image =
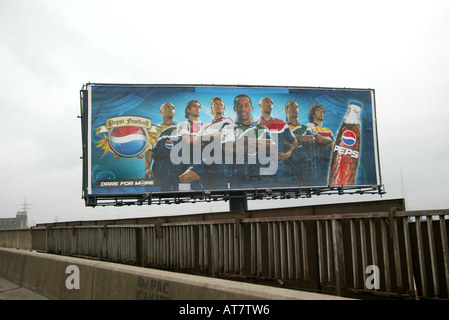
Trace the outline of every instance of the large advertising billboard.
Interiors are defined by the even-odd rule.
[[[81,91],[84,172],[83,193],[87,205],[97,205],[99,199],[137,199],[170,198],[181,195],[208,194],[226,196],[231,191],[255,192],[265,190],[293,190],[311,193],[338,189],[340,194],[347,190],[381,190],[374,94],[373,89],[350,89],[255,86],[86,84]]]

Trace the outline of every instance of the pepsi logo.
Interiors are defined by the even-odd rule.
[[[117,154],[123,157],[130,158],[138,155],[143,152],[146,148],[148,143],[148,135],[147,131],[143,128],[131,126],[115,127],[109,133],[109,143],[112,150]]]
[[[174,145],[174,143],[172,141],[168,140],[165,142],[165,147],[168,149],[172,149]]]
[[[350,130],[347,130],[343,132],[342,137],[342,141],[345,145],[349,146],[353,146],[356,142],[357,141],[355,133]]]

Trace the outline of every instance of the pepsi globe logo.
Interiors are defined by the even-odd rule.
[[[109,143],[112,150],[117,154],[123,157],[130,158],[138,155],[143,152],[146,148],[148,143],[148,135],[147,131],[143,128],[131,126],[124,126],[122,127],[117,127],[112,129],[109,134]]]
[[[174,145],[174,143],[172,141],[168,140],[165,142],[165,147],[168,149],[172,149]]]
[[[356,136],[354,132],[350,130],[347,130],[343,132],[342,137],[342,141],[345,145],[349,146],[353,146],[356,142],[357,141]]]

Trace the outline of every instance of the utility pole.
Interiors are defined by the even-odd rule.
[[[28,226],[28,214],[29,206],[30,206],[27,202],[26,198],[25,196],[24,202],[22,205],[22,206],[21,210],[18,211],[16,215],[16,218],[20,220],[20,228],[27,228]]]

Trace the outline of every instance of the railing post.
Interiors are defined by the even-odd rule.
[[[46,241],[45,252],[50,253],[52,253],[50,248],[51,246],[51,238],[50,240],[51,234],[51,228],[50,226],[46,226]]]

